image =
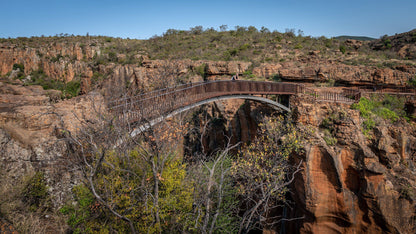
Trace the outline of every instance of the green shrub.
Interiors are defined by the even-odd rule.
[[[199,76],[200,74],[201,78],[202,76],[205,81],[207,77],[207,73],[208,65],[204,63],[204,64],[201,65],[194,68],[194,70]]]
[[[295,45],[294,49],[301,49],[304,47],[299,43],[296,45]]]
[[[409,83],[407,84],[413,87],[416,88],[416,76],[414,77],[409,79],[407,83]]]
[[[48,186],[47,188],[46,183],[43,172],[36,172],[33,177],[30,178],[27,182],[25,186],[22,194],[23,196],[23,201],[31,207],[29,208],[33,211],[45,204],[46,201],[48,197]]]
[[[243,76],[249,78],[254,78],[255,77],[254,73],[253,75],[251,70],[247,70],[243,72]]]
[[[66,82],[65,88],[62,90],[65,97],[70,98],[74,97],[79,95],[81,88],[80,81],[78,80],[73,80],[67,83]]]
[[[65,81],[51,79],[41,70],[42,69],[31,72],[31,80],[26,83],[26,85],[38,85],[42,86],[44,90],[53,89],[62,91],[63,95],[63,98],[71,98],[79,95],[80,91],[80,82],[78,79],[74,79],[74,80],[67,83],[63,82]]]
[[[281,82],[282,80],[282,76],[279,74],[276,74],[272,75],[272,80],[276,82]]]
[[[52,63],[56,62],[59,62],[61,58],[62,58],[64,57],[60,54],[56,54],[58,55],[55,57],[50,58],[50,62],[54,62]]]
[[[405,105],[405,99],[387,95],[381,100],[377,100],[379,99],[376,95],[369,99],[362,97],[359,102],[352,105],[351,108],[359,110],[362,118],[364,119],[362,125],[364,132],[364,134],[368,134],[376,125],[375,117],[377,116],[389,121],[393,122],[397,121],[401,117],[406,117],[406,112],[404,111]]]
[[[339,48],[339,50],[343,53],[341,54],[345,54],[346,50],[346,47],[344,45],[340,45]]]
[[[388,38],[387,38],[383,40],[383,43],[386,48],[389,49],[392,47],[391,42],[392,41]]]
[[[109,52],[108,55],[108,60],[111,62],[116,62],[117,60],[117,54],[114,52]]]
[[[325,134],[323,138],[327,145],[329,146],[333,146],[337,143],[337,139],[330,134],[329,131],[327,132],[325,132]]]
[[[13,66],[12,70],[17,70],[18,69],[22,72],[24,72],[24,65],[22,64],[13,64]]]
[[[94,205],[95,199],[93,195],[87,187],[83,185],[77,185],[72,189],[75,199],[74,201],[69,203],[62,207],[59,211],[68,217],[67,222],[69,226],[73,229],[74,233],[80,233],[91,232],[92,225],[98,224],[93,222],[88,222],[92,219],[92,214],[94,210],[99,206]]]

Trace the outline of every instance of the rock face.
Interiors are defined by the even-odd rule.
[[[103,97],[95,93],[65,101],[56,103],[56,97],[60,98],[60,93],[44,90],[39,86],[25,86],[6,84],[0,82],[0,160],[1,164],[0,169],[10,181],[21,179],[21,177],[35,171],[44,171],[52,198],[53,205],[58,206],[68,199],[72,186],[78,180],[75,172],[68,171],[68,165],[69,161],[66,154],[67,148],[64,140],[60,139],[58,133],[61,128],[75,133],[80,126],[80,120],[94,118],[93,111],[95,107],[104,106]]]
[[[298,176],[293,185],[292,197],[295,202],[295,207],[291,207],[290,218],[304,218],[287,223],[289,230],[304,233],[414,233],[416,229],[414,218],[416,214],[416,210],[414,206],[416,181],[415,170],[416,128],[406,122],[399,122],[397,127],[385,122],[375,128],[373,139],[368,139],[362,133],[360,127],[360,120],[357,111],[349,109],[345,106],[313,103],[299,103],[295,112],[296,118],[299,124],[304,124],[313,128],[315,132],[305,150],[305,155],[293,157],[294,164],[302,161],[304,169]],[[333,131],[332,135],[337,141],[336,145],[330,146],[326,143],[322,122],[329,116],[337,116],[333,122]]]
[[[36,48],[21,48],[10,45],[0,45],[0,75],[4,75],[12,70],[14,64],[23,64],[25,68],[25,73],[29,75],[31,71],[42,69],[46,75],[54,79],[63,79],[66,81],[70,81],[76,77],[82,75],[92,77],[93,73],[91,68],[88,63],[81,61],[84,59],[91,59],[95,53],[100,53],[97,47],[85,46],[81,47],[79,43],[72,44],[60,43],[55,43],[46,47]]]
[[[178,60],[174,61],[156,60],[150,60],[145,56],[139,56],[137,64],[123,65],[111,63],[101,64],[94,60],[94,56],[102,54],[100,46],[84,45],[77,43],[53,43],[39,48],[22,47],[6,44],[0,44],[0,75],[3,76],[12,71],[13,64],[24,64],[24,74],[28,75],[33,71],[41,69],[50,78],[63,80],[68,82],[76,78],[81,80],[82,93],[86,93],[93,89],[93,77],[95,73],[107,77],[102,85],[94,81],[95,85],[104,89],[104,93],[114,93],[113,87],[121,88],[125,93],[126,87],[132,90],[148,90],[178,84],[168,80],[170,76],[181,77],[181,82],[185,83],[202,81],[204,79],[212,80],[219,79],[229,79],[234,74],[252,74],[259,77],[271,78],[278,77],[284,80],[292,81],[323,82],[331,80],[340,83],[350,85],[376,85],[383,84],[393,86],[403,86],[416,75],[416,67],[408,65],[400,65],[390,68],[385,68],[345,65],[338,61],[328,60],[316,56],[319,52],[314,51],[306,58],[295,58],[291,61],[276,63],[264,63],[253,67],[252,62],[230,61],[208,61]],[[360,41],[345,41],[348,45],[355,48],[360,46]],[[411,48],[404,47],[400,49],[407,52]]]
[[[249,71],[254,75],[268,78],[276,76],[284,80],[297,81],[325,81],[332,80],[349,85],[364,85],[383,84],[400,87],[416,75],[416,68],[402,64],[393,69],[346,65],[331,61],[301,61],[270,64],[264,63],[252,69],[249,62],[223,62],[183,60],[177,61],[149,60],[143,57],[141,65],[120,65],[112,64],[91,66],[90,59],[101,50],[92,46],[70,45],[57,43],[46,48],[22,48],[0,45],[0,74],[4,75],[12,70],[13,64],[19,63],[24,64],[26,75],[35,70],[41,69],[50,77],[69,81],[80,75],[83,92],[87,95],[59,102],[61,94],[56,91],[46,91],[38,86],[23,86],[0,83],[0,169],[12,180],[34,170],[44,171],[55,206],[63,203],[77,179],[76,175],[67,171],[66,145],[56,132],[61,128],[74,132],[80,127],[78,119],[92,119],[94,114],[91,110],[98,106],[105,107],[103,97],[96,93],[87,94],[92,88],[93,71],[108,75],[99,87],[104,95],[129,92],[143,92],[176,84],[174,78],[181,77],[184,83],[202,81],[206,79],[229,79],[231,74]],[[288,210],[288,218],[305,217],[286,223],[287,230],[305,233],[331,233],[335,232],[358,233],[378,233],[382,232],[401,233],[415,233],[415,194],[416,128],[403,121],[396,126],[386,123],[375,128],[373,137],[369,139],[361,133],[359,113],[342,105],[311,103],[304,100],[295,104],[294,116],[297,123],[311,127],[316,134],[309,138],[310,142],[305,148],[305,154],[293,157],[294,164],[301,161],[304,169],[293,184],[295,206]],[[255,138],[260,112],[269,112],[265,106],[242,101],[216,102],[200,111],[192,124],[197,127],[204,127],[202,120],[208,115],[211,122],[202,142],[196,142],[193,136],[187,136],[185,144],[195,146],[186,153],[190,155],[204,148],[208,155],[215,152],[230,137],[232,143],[247,142]],[[322,126],[324,119],[333,114],[339,117],[333,121],[333,137],[337,143],[332,146],[327,144]],[[407,104],[409,113],[416,115],[414,100]]]
[[[256,137],[259,123],[262,117],[266,115],[271,115],[275,110],[264,104],[236,99],[234,100],[218,101],[211,104],[200,107],[198,111],[195,111],[191,120],[190,120],[193,131],[185,137],[185,153],[188,157],[197,156],[201,152],[208,156],[225,147],[228,141],[232,145],[239,143],[244,143],[252,141]],[[202,142],[197,139],[202,135]]]
[[[416,38],[416,28],[414,30],[407,32],[390,36],[385,36],[380,39],[370,42],[370,47],[375,50],[388,50],[386,49],[392,50],[398,53],[401,58],[414,59],[416,58],[416,44],[415,46]]]

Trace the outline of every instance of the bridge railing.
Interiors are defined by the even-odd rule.
[[[303,90],[302,86],[297,84],[280,82],[279,83],[273,82],[241,81],[233,81],[215,81],[181,85],[181,86],[167,88],[132,97],[124,98],[114,101],[110,105],[110,109],[117,113],[120,119],[124,119],[130,122],[134,121],[139,122],[146,119],[152,119],[182,107],[211,98],[226,95],[257,95],[280,94],[295,94]]]
[[[302,93],[310,96],[316,101],[324,101],[341,102],[350,103],[359,101],[360,97],[361,97],[361,93],[359,90],[355,89],[350,89],[346,88],[342,89],[342,92],[324,91],[316,91],[312,89],[304,87],[303,88]]]

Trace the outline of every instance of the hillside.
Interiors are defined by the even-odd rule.
[[[48,89],[52,88],[61,90],[67,98],[102,87],[112,79],[119,80],[124,71],[129,71],[121,77],[125,82],[139,86],[150,88],[147,80],[151,80],[153,75],[163,67],[181,77],[170,84],[229,76],[237,72],[247,79],[277,79],[316,82],[333,82],[348,85],[371,85],[406,86],[414,77],[416,66],[415,61],[403,56],[403,51],[411,53],[413,47],[408,38],[412,32],[398,35],[389,39],[394,46],[390,49],[378,49],[376,42],[366,42],[348,39],[344,41],[322,37],[316,38],[296,34],[292,31],[281,33],[276,31],[270,32],[266,27],[259,30],[253,27],[238,27],[234,30],[220,31],[196,27],[186,31],[182,31],[170,29],[161,36],[156,36],[148,40],[121,39],[108,37],[60,35],[53,37],[41,37],[6,39],[0,39],[0,74],[3,78],[20,81],[27,85],[38,84]],[[400,49],[396,52],[397,45],[401,45]],[[178,63],[182,69],[177,69]]]
[[[101,36],[65,36],[0,39],[0,229],[29,233],[243,233],[251,232],[277,233],[285,231],[291,233],[414,233],[416,229],[414,203],[416,199],[416,100],[413,94],[396,95],[380,92],[385,90],[413,92],[416,85],[416,60],[412,56],[414,31],[372,41],[364,41],[348,38],[315,38],[296,34],[290,30],[284,33],[247,27],[218,31],[197,26],[187,31],[171,30],[147,40],[124,39]],[[140,113],[162,114],[156,105],[173,106],[185,99],[168,89],[171,98],[146,98],[147,105],[129,101],[130,95],[140,95],[158,89],[186,84],[200,90],[204,86],[194,86],[193,82],[228,80],[236,73],[241,80],[301,83],[307,92],[278,96],[267,93],[266,98],[288,103],[291,112],[279,112],[262,103],[236,99],[211,102],[182,113],[135,136],[130,133],[137,128]],[[345,87],[356,96],[356,89],[361,88],[361,99],[352,104],[336,98],[323,101],[324,93],[343,92]],[[118,113],[109,108],[120,97]],[[204,82],[216,85],[214,91],[226,89],[217,82]],[[227,81],[236,86],[249,82]]]
[[[391,36],[386,35],[379,39],[371,42],[369,45],[371,49],[381,51],[393,51],[398,54],[400,58],[405,59],[412,60],[416,59],[416,29],[405,33],[398,34]]]
[[[376,40],[376,38],[374,38],[363,36],[355,36],[341,35],[343,36],[338,36],[333,38],[341,41],[344,41],[348,39],[356,40],[361,41],[369,41]]]

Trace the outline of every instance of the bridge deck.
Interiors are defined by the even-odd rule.
[[[275,82],[247,81],[242,80],[236,81],[226,80],[224,81],[215,81],[195,83],[191,83],[154,91],[131,97],[116,100],[110,103],[110,109],[115,112],[119,119],[123,121],[143,123],[145,121],[150,121],[161,116],[165,116],[174,111],[208,99],[225,96],[229,96],[230,98],[234,95],[290,95],[303,94],[312,96],[315,100],[322,101],[330,101],[348,103],[358,101],[361,96],[361,91],[357,89],[343,89],[342,92],[324,91],[319,92],[305,87],[304,85],[295,83]]]
[[[111,103],[111,109],[117,113],[120,118],[127,118],[129,122],[135,121],[149,120],[183,107],[208,99],[228,95],[271,95],[275,94],[286,95],[293,95],[302,92],[303,86],[291,83],[286,83],[246,81],[215,81],[192,84],[187,84],[180,86],[155,91],[136,96],[118,100]]]

